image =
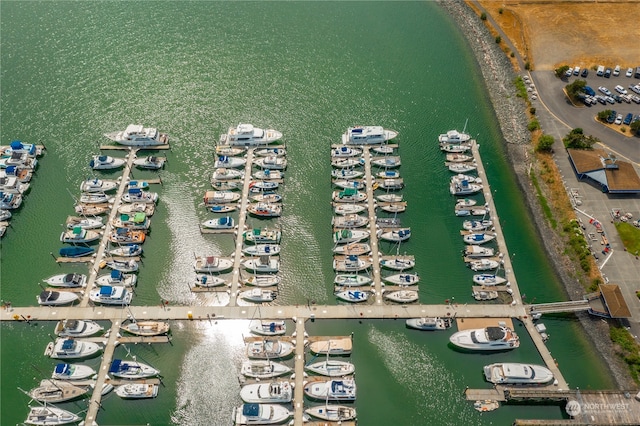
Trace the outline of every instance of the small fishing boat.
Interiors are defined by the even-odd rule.
[[[220,145],[240,146],[249,147],[269,144],[282,138],[282,133],[273,129],[264,129],[255,127],[251,124],[245,123],[240,123],[238,126],[229,128],[227,133],[221,135],[220,140]]]
[[[87,276],[84,274],[69,273],[67,274],[61,274],[55,275],[43,280],[46,283],[50,286],[55,287],[59,287],[74,288],[85,287],[87,282]]]
[[[170,331],[170,325],[168,322],[158,321],[136,321],[134,320],[126,324],[120,326],[121,329],[131,334],[138,336],[156,336],[166,334]]]
[[[244,167],[246,163],[246,158],[239,157],[235,157],[223,155],[219,155],[214,163],[214,168],[228,168],[226,169],[240,168]]]
[[[483,190],[483,186],[479,184],[470,183],[465,180],[458,182],[451,182],[450,187],[450,194],[457,196],[462,196],[475,194]]]
[[[136,147],[151,147],[166,144],[168,143],[168,135],[164,133],[160,133],[156,128],[150,127],[144,127],[143,125],[129,124],[124,131],[120,131],[105,133],[104,136],[117,143],[122,145]]]
[[[137,274],[126,274],[121,271],[117,270],[112,270],[109,274],[105,274],[100,276],[96,278],[95,283],[98,286],[119,286],[132,287],[136,285],[137,281]]]
[[[339,299],[347,302],[354,303],[364,302],[368,300],[370,293],[368,292],[357,290],[343,290],[335,293],[335,296]]]
[[[89,178],[80,183],[80,191],[84,193],[103,193],[111,191],[116,189],[118,185],[118,180],[105,180],[97,178]]]
[[[444,134],[440,134],[438,138],[439,144],[447,144],[452,143],[457,144],[468,143],[471,139],[470,135],[463,132],[459,132],[456,130],[449,130]]]
[[[262,256],[279,255],[281,248],[281,246],[277,244],[257,244],[255,245],[251,245],[243,247],[242,250],[243,253],[249,256]]]
[[[155,204],[151,203],[141,203],[138,202],[134,203],[127,203],[123,204],[118,207],[118,214],[134,214],[140,212],[145,213],[146,216],[149,217],[153,215],[155,211]]]
[[[484,244],[495,239],[496,238],[495,234],[479,233],[470,233],[463,236],[463,240],[466,244],[479,245]]]
[[[65,425],[79,422],[82,418],[69,411],[61,409],[49,404],[45,404],[44,406],[29,407],[30,409],[29,413],[24,423],[28,425],[43,426]]]
[[[113,198],[108,196],[104,193],[92,192],[94,193],[82,193],[79,199],[79,202],[85,204],[108,204],[113,202]]]
[[[398,273],[400,274],[389,275],[391,276],[382,277],[383,281],[391,284],[403,286],[415,285],[420,281],[420,277],[416,274]]]
[[[464,162],[455,163],[457,162],[453,162],[451,163],[445,163],[445,164],[449,170],[450,171],[456,173],[468,173],[468,172],[476,170],[477,168],[476,164],[472,163]]]
[[[23,199],[22,194],[0,192],[0,209],[7,210],[14,210],[19,208],[22,203]]]
[[[282,208],[281,204],[276,204],[259,202],[251,204],[247,207],[247,212],[252,215],[260,217],[279,217],[282,213]]]
[[[123,193],[121,200],[125,203],[136,203],[155,204],[158,199],[158,193],[154,192],[148,192],[140,189],[134,188],[128,190],[124,195]]]
[[[356,204],[336,203],[334,206],[334,213],[340,215],[344,215],[357,214],[367,210],[367,206],[363,204]]]
[[[273,378],[291,373],[291,368],[283,364],[266,360],[249,360],[243,362],[241,366],[241,374],[247,377],[258,379],[264,379]]]
[[[76,258],[88,256],[93,255],[96,249],[90,247],[76,246],[70,247],[64,247],[59,250],[60,256],[65,257]]]
[[[138,158],[133,161],[133,164],[137,167],[143,169],[154,170],[158,170],[164,167],[165,161],[166,163],[166,158],[154,156],[147,156],[142,158]]]
[[[410,228],[401,228],[397,229],[394,229],[386,231],[381,230],[377,232],[379,232],[378,238],[381,240],[393,242],[400,242],[408,240],[411,236],[411,232]]]
[[[88,387],[80,387],[66,381],[59,381],[51,379],[45,379],[40,382],[39,386],[30,390],[27,394],[33,399],[45,403],[59,403],[83,397],[88,393],[89,389]]]
[[[248,358],[253,359],[266,359],[283,358],[292,354],[294,347],[292,343],[282,340],[265,338],[267,339],[253,341],[247,344],[246,351]]]
[[[233,147],[229,145],[216,145],[215,152],[216,154],[221,155],[234,156],[238,156],[244,153],[245,153],[246,149],[241,147]]]
[[[233,268],[233,260],[229,258],[223,258],[215,256],[200,256],[195,259],[193,266],[196,273],[213,273],[222,272]]]
[[[259,256],[259,257],[247,259],[242,262],[242,266],[246,269],[253,272],[258,273],[275,273],[279,271],[280,263],[278,259],[267,256]]]
[[[108,252],[111,256],[122,257],[134,257],[142,255],[143,250],[142,246],[138,244],[132,244],[130,245],[124,245],[108,250]]]
[[[254,178],[260,180],[280,180],[284,179],[284,173],[279,170],[264,169],[262,170],[256,171],[253,175]]]
[[[336,244],[342,244],[347,243],[358,242],[367,239],[370,235],[369,231],[364,230],[350,229],[344,229],[333,232],[333,242]]]
[[[449,153],[447,154],[446,155],[446,161],[449,162],[457,163],[468,162],[474,159],[473,158],[473,157],[469,155],[458,153]]]
[[[110,156],[104,155],[96,155],[91,158],[89,165],[92,169],[97,170],[103,170],[116,169],[124,166],[126,160],[122,158],[115,158]]]
[[[213,275],[197,275],[195,279],[195,285],[199,287],[215,287],[219,286],[226,285],[226,280],[220,277]]]
[[[494,364],[486,365],[483,369],[486,380],[491,383],[503,385],[544,385],[554,381],[554,377],[552,371],[545,367],[540,365],[517,363],[496,363]]]
[[[395,138],[398,134],[398,132],[390,129],[385,129],[381,126],[354,126],[348,128],[346,132],[342,134],[342,143],[346,145],[375,145],[382,144],[387,141]]]
[[[355,287],[368,285],[372,283],[372,278],[368,276],[355,274],[337,274],[334,279],[334,284],[339,286],[350,287]]]
[[[402,271],[413,268],[415,265],[415,261],[411,259],[404,256],[395,256],[391,258],[385,258],[380,260],[380,266],[384,268]]]
[[[127,245],[130,244],[140,245],[145,241],[146,237],[146,233],[142,230],[131,230],[128,228],[115,228],[109,235],[108,239],[110,243]]]
[[[88,365],[78,364],[58,363],[55,367],[52,374],[52,379],[61,380],[80,380],[88,378],[94,376],[96,373],[96,371]]]
[[[131,304],[133,294],[128,289],[123,286],[103,286],[98,289],[98,291],[94,291],[89,294],[89,298],[92,302],[105,305],[119,305],[123,306]]]
[[[287,403],[292,401],[293,395],[293,387],[291,383],[287,381],[275,381],[277,382],[259,383],[249,384],[242,387],[240,391],[240,396],[243,401],[247,403]]]
[[[78,294],[68,291],[55,291],[43,290],[37,297],[38,304],[42,306],[59,306],[64,305],[71,304],[79,300]]]
[[[498,298],[499,296],[498,292],[493,290],[486,290],[482,289],[480,290],[473,290],[472,295],[474,299],[479,301],[494,300]]]
[[[12,216],[12,214],[10,211],[6,210],[0,210],[0,222],[9,220]]]
[[[433,317],[423,317],[421,318],[410,318],[405,321],[407,327],[426,331],[445,330],[451,327],[452,323],[451,319],[447,318]]]
[[[495,249],[476,245],[469,245],[465,247],[464,252],[464,256],[470,258],[475,258],[492,257],[495,253]]]
[[[108,373],[117,378],[134,379],[141,379],[158,376],[161,373],[156,369],[146,364],[136,361],[138,360],[129,361],[118,359],[114,359],[111,363]]]
[[[377,200],[382,202],[395,203],[402,202],[403,200],[403,195],[401,194],[385,193],[387,194],[383,194],[376,196]]]
[[[243,180],[227,180],[225,181],[212,181],[211,183],[213,188],[218,191],[229,191],[242,189],[243,185]]]
[[[94,321],[88,320],[61,320],[55,325],[54,334],[60,337],[87,337],[92,336],[102,331],[104,328]]]
[[[383,144],[378,146],[371,148],[372,151],[378,154],[387,155],[391,154],[394,152],[395,148],[393,146],[385,145],[387,144]]]
[[[347,355],[351,354],[353,346],[352,337],[346,337],[344,338],[340,338],[317,340],[311,343],[309,347],[312,353],[319,355]]]
[[[360,159],[356,158],[333,158],[331,161],[331,166],[335,168],[343,169],[348,168],[352,168],[357,166],[361,166],[361,164]]]
[[[341,379],[339,380],[313,381],[304,385],[304,394],[310,398],[327,401],[355,401],[356,397],[356,382],[352,379]]]
[[[203,197],[203,201],[205,206],[210,207],[214,205],[231,203],[239,200],[241,195],[230,191],[206,191]]]
[[[211,212],[216,213],[222,214],[226,214],[236,210],[236,206],[235,205],[227,204],[214,205],[216,204],[208,206]]]
[[[79,227],[87,230],[100,228],[104,225],[102,217],[94,217],[90,218],[73,216],[68,216],[66,223],[68,229],[72,229],[76,227]]]
[[[264,157],[271,156],[282,157],[286,156],[286,148],[266,147],[265,148],[261,148],[255,149],[253,153],[254,153],[255,156]]]
[[[116,228],[127,228],[133,230],[145,230],[149,229],[150,225],[150,220],[143,211],[131,214],[121,214],[113,218],[112,225]]]
[[[260,193],[266,191],[273,191],[279,187],[279,183],[275,181],[262,180],[260,181],[251,181],[249,184],[249,191],[252,193]]]
[[[132,189],[137,189],[144,190],[149,189],[150,186],[148,182],[146,181],[134,180],[130,180],[127,184],[126,188],[127,190]]]
[[[268,243],[279,244],[281,239],[281,233],[280,229],[272,228],[255,228],[250,231],[245,231],[243,234],[244,242],[256,244],[263,243]]]
[[[493,260],[489,259],[476,259],[468,263],[469,267],[474,271],[484,271],[497,269],[500,265],[498,261]]]
[[[332,181],[332,185],[336,186],[343,189],[352,188],[360,190],[365,188],[365,184],[364,181],[353,180],[345,179],[336,179]]]
[[[96,231],[88,230],[79,227],[74,227],[73,229],[62,232],[60,236],[60,241],[66,243],[87,243],[92,242],[98,240],[102,235]]]
[[[336,422],[339,424],[344,421],[352,420],[356,418],[356,409],[357,408],[343,405],[326,404],[308,408],[303,412],[309,416],[332,422]]]
[[[273,203],[278,203],[282,201],[282,195],[278,194],[274,192],[263,192],[256,194],[249,197],[252,202]]]
[[[244,172],[240,170],[226,168],[222,167],[224,168],[219,168],[215,169],[212,175],[211,179],[212,183],[217,182],[231,181],[233,180],[240,179],[244,176]]]
[[[517,348],[520,345],[519,338],[514,331],[504,326],[492,326],[479,329],[470,329],[459,331],[450,336],[450,342],[455,346],[459,348],[475,351],[486,351],[509,350]]]
[[[275,404],[244,404],[240,407],[235,407],[232,417],[236,426],[261,425],[281,424],[290,418],[293,414],[288,409],[281,405]]]
[[[249,324],[249,328],[250,332],[258,335],[269,336],[284,335],[286,331],[286,322],[283,320],[254,320]]]
[[[463,222],[463,229],[470,231],[474,231],[474,232],[486,230],[493,226],[493,222],[490,220],[467,220]]]
[[[365,172],[348,168],[336,168],[331,171],[331,175],[333,178],[350,179],[355,179],[363,176]]]
[[[370,253],[371,251],[371,247],[368,243],[352,242],[354,243],[349,243],[341,245],[336,245],[333,249],[334,254],[344,255],[348,256],[349,255],[354,255],[358,256]]]
[[[277,275],[252,275],[252,276],[242,279],[242,281],[245,285],[249,285],[259,287],[268,287],[275,286],[279,285],[281,281],[281,277]]]
[[[347,146],[340,146],[336,148],[332,148],[331,153],[331,157],[335,158],[339,158],[358,157],[363,154],[361,149],[354,148]]]
[[[469,151],[472,147],[468,145],[448,144],[440,144],[440,149],[445,152],[452,153],[463,153]]]
[[[347,215],[343,215],[337,216],[332,217],[332,225],[337,228],[357,228],[366,226],[369,222],[368,217],[362,216],[355,214],[351,214]]]
[[[488,400],[478,400],[474,402],[474,409],[480,412],[486,412],[493,411],[500,407],[500,406],[499,402],[495,400],[491,400],[487,399]]]
[[[477,203],[477,201],[472,199],[467,198],[463,198],[461,199],[457,199],[456,202],[456,208],[461,207],[465,208],[475,206]]]
[[[396,178],[392,179],[382,179],[378,181],[377,180],[378,186],[379,188],[385,190],[399,190],[403,188],[404,187],[404,183],[402,178]]]
[[[349,362],[327,359],[328,360],[310,364],[305,366],[306,370],[315,374],[330,377],[342,377],[350,375],[355,372],[355,365]]]
[[[417,301],[419,298],[418,292],[414,290],[398,290],[383,294],[386,299],[398,303],[411,303]]]
[[[233,229],[235,226],[235,221],[233,217],[227,216],[222,217],[208,220],[202,223],[202,228],[213,229]]]
[[[54,359],[72,359],[89,357],[97,353],[101,350],[100,346],[96,343],[78,340],[62,338],[58,338],[53,342],[49,342],[45,350],[44,355]]]
[[[238,294],[238,297],[246,301],[257,303],[267,303],[272,302],[275,300],[277,293],[271,290],[259,288],[254,288],[249,290],[243,291]]]
[[[456,216],[462,217],[467,216],[484,216],[489,214],[489,209],[485,207],[470,207],[472,208],[464,207],[456,207],[454,211]]]
[[[287,162],[286,158],[279,156],[267,156],[258,158],[253,161],[253,164],[259,168],[263,169],[278,170],[284,170],[287,166]]]
[[[355,255],[350,255],[346,256],[334,256],[333,263],[333,269],[338,272],[355,272],[362,271],[368,269],[371,265],[371,261],[362,259]]]
[[[473,276],[473,282],[479,285],[486,286],[493,286],[502,284],[507,282],[506,278],[501,277],[494,274],[477,274]]]
[[[133,383],[129,384],[121,385],[115,388],[115,394],[124,399],[134,399],[155,398],[158,393],[159,387],[157,384],[139,383]]]
[[[382,157],[376,157],[371,159],[371,164],[379,167],[388,168],[395,168],[401,166],[401,160],[399,156],[386,156]]]

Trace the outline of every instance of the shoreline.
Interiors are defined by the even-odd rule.
[[[569,300],[580,300],[586,292],[576,280],[570,277],[569,271],[573,267],[562,254],[563,243],[559,235],[551,229],[544,218],[528,175],[530,161],[528,152],[531,135],[527,128],[528,119],[525,113],[526,106],[522,100],[514,95],[515,91],[512,82],[517,76],[509,59],[495,42],[492,35],[473,10],[461,0],[438,0],[438,4],[449,14],[460,29],[471,48],[482,73],[490,100],[504,138],[504,148],[517,179],[518,186],[522,189],[529,214],[534,221],[536,231],[549,255],[547,256]],[[615,384],[620,389],[626,389],[633,385],[626,366],[615,353],[609,335],[609,325],[585,312],[576,314],[587,337],[599,356],[607,366]]]

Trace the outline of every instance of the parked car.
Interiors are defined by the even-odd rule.
[[[587,68],[584,68],[581,73],[581,77],[585,78],[587,77],[589,72]]]
[[[591,96],[595,96],[596,94],[594,90],[589,86],[585,86],[584,88],[584,92],[589,95]]]
[[[573,74],[573,68],[569,68],[565,73],[565,76],[568,77],[572,76]]]
[[[632,113],[628,113],[625,117],[623,121],[623,124],[628,125],[630,124],[633,118],[633,114]]]
[[[619,125],[622,123],[623,118],[621,114],[618,114],[614,122],[614,124]]]
[[[610,68],[607,68],[604,73],[604,77],[606,78],[610,78],[612,71]]]
[[[597,89],[601,92],[608,96],[612,95],[611,94],[611,92],[606,88],[607,87],[601,86]]]
[[[610,96],[608,96],[605,98],[607,102],[611,104],[615,104],[615,102],[616,102],[614,98]]]
[[[615,120],[617,116],[617,112],[614,110],[613,109],[607,119],[607,122],[610,124],[612,124]]]
[[[633,73],[633,68],[628,68],[625,75],[627,77],[632,77]]]
[[[604,105],[606,105],[607,102],[605,97],[600,95],[597,95],[596,98],[597,101]]]
[[[573,75],[578,76],[579,76],[581,68],[578,66],[573,69]]]
[[[632,99],[630,95],[626,94],[624,95],[620,95],[620,96],[624,102],[629,103],[631,103],[631,99]]]
[[[616,91],[621,94],[627,94],[627,90],[625,89],[620,85],[617,85],[614,87],[615,91]]]
[[[638,85],[629,85],[629,88],[633,91],[639,94],[640,94],[640,84],[636,84]]]
[[[620,65],[616,65],[613,71],[613,75],[615,76],[619,76],[620,72]]]
[[[605,67],[603,65],[599,65],[597,69],[597,76],[602,76],[604,75]]]
[[[632,98],[632,101],[638,104],[640,104],[640,96],[636,95],[635,94]]]
[[[612,94],[611,96],[616,102],[620,103],[622,102],[622,98],[617,94]]]

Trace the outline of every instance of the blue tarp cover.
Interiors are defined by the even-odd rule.
[[[260,409],[259,404],[243,404],[243,415],[249,417],[255,417],[259,415],[259,413]]]

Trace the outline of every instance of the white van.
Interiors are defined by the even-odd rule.
[[[619,76],[620,72],[620,65],[616,65],[613,71],[613,75],[615,76]]]
[[[602,76],[604,75],[605,67],[603,65],[599,65],[597,69],[597,76]]]
[[[573,73],[574,76],[578,76],[580,74],[581,68],[578,66],[574,68]]]

